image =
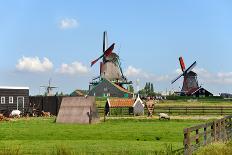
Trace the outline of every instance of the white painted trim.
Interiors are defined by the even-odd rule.
[[[134,107],[139,100],[140,102],[143,106],[144,107],[146,105],[144,105],[142,100],[140,99],[139,94],[138,96],[132,107]]]
[[[18,103],[19,105],[18,100],[19,98],[23,98],[23,110],[24,108],[24,97],[22,96],[17,96],[17,111],[19,106]]]
[[[9,104],[13,104],[14,102],[14,97],[13,96],[9,96]],[[10,98],[12,98],[12,102],[10,102]]]
[[[6,103],[6,99],[5,96],[1,96],[1,104],[5,104]],[[4,99],[4,102],[2,102],[2,99]]]
[[[0,89],[28,89],[29,91],[29,87],[21,87],[7,86],[0,86]]]
[[[111,107],[110,103],[110,99],[108,98],[107,97],[107,101],[109,105],[109,107]]]

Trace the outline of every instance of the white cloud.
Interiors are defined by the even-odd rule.
[[[84,75],[82,74],[87,74],[89,71],[88,67],[87,67],[80,62],[76,61],[70,64],[63,63],[59,69],[57,69],[57,72],[61,74],[67,74],[71,75],[80,74]]]
[[[59,23],[60,30],[61,29],[69,29],[78,27],[79,24],[76,19],[72,18],[64,18],[66,19],[62,19]]]
[[[131,77],[135,76],[139,76],[141,74],[141,70],[136,68],[132,66],[130,66],[126,69],[125,74],[125,75]]]
[[[41,60],[37,57],[24,57],[23,55],[23,57],[19,59],[17,64],[16,65],[16,69],[20,71],[37,72],[45,72],[51,70],[53,68],[53,64],[49,59],[45,57],[42,59]]]
[[[170,79],[169,75],[157,75],[150,73],[148,73],[142,70],[143,69],[136,68],[132,66],[130,66],[126,69],[125,74],[125,75],[132,78],[133,77],[151,81],[157,82],[166,81],[170,80]]]

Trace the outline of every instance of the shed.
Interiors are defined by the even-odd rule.
[[[108,98],[105,107],[105,115],[136,115],[134,116],[144,115],[144,106],[143,102],[138,95],[137,99],[118,98]]]
[[[23,112],[27,110],[29,106],[29,87],[22,87],[4,86],[0,86],[0,113],[5,113],[6,111],[10,111],[18,109],[19,110]]]
[[[90,96],[88,97],[64,97],[62,100],[58,114],[56,121],[58,123],[71,123],[88,124],[95,123],[99,122],[99,118],[97,108],[96,109],[95,97],[90,97]]]

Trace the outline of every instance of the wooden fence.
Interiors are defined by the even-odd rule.
[[[232,106],[156,106],[154,110],[155,113],[168,113],[170,115],[231,115],[232,113]]]
[[[190,155],[201,146],[204,146],[210,143],[220,141],[226,141],[232,138],[232,116],[227,116],[223,118],[216,120],[212,122],[207,123],[184,129],[184,154],[186,155]]]
[[[232,106],[155,106],[154,112],[154,116],[155,115],[159,113],[166,113],[170,115],[232,115]],[[117,115],[113,114],[111,115],[114,116],[126,116],[124,115],[133,116],[128,112],[123,112],[122,114],[118,113]],[[104,116],[104,107],[98,107],[98,111],[100,115],[100,116]],[[147,114],[147,109],[144,110],[145,114],[146,116]]]

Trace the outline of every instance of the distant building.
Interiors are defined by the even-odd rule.
[[[228,93],[221,93],[220,96],[224,98],[232,98],[232,94]]]
[[[17,110],[23,111],[23,110],[28,108],[29,106],[29,87],[16,87],[0,86],[0,112],[3,112],[7,110],[14,110],[19,109]]]
[[[143,102],[138,95],[137,99],[133,99],[117,98],[108,98],[106,103],[105,108],[106,115],[121,115],[126,114],[138,116],[140,115],[144,115],[144,106]]]
[[[193,89],[186,94],[189,96],[202,97],[206,97],[213,96],[213,94],[204,88],[202,87],[200,87],[196,89]]]
[[[126,89],[106,79],[102,79],[100,82],[91,88],[88,94],[90,96],[107,97],[112,97],[127,98],[131,98],[133,97],[133,93],[130,92]]]
[[[72,96],[84,96],[88,94],[88,91],[84,90],[77,90],[79,89],[76,90],[69,95]]]

